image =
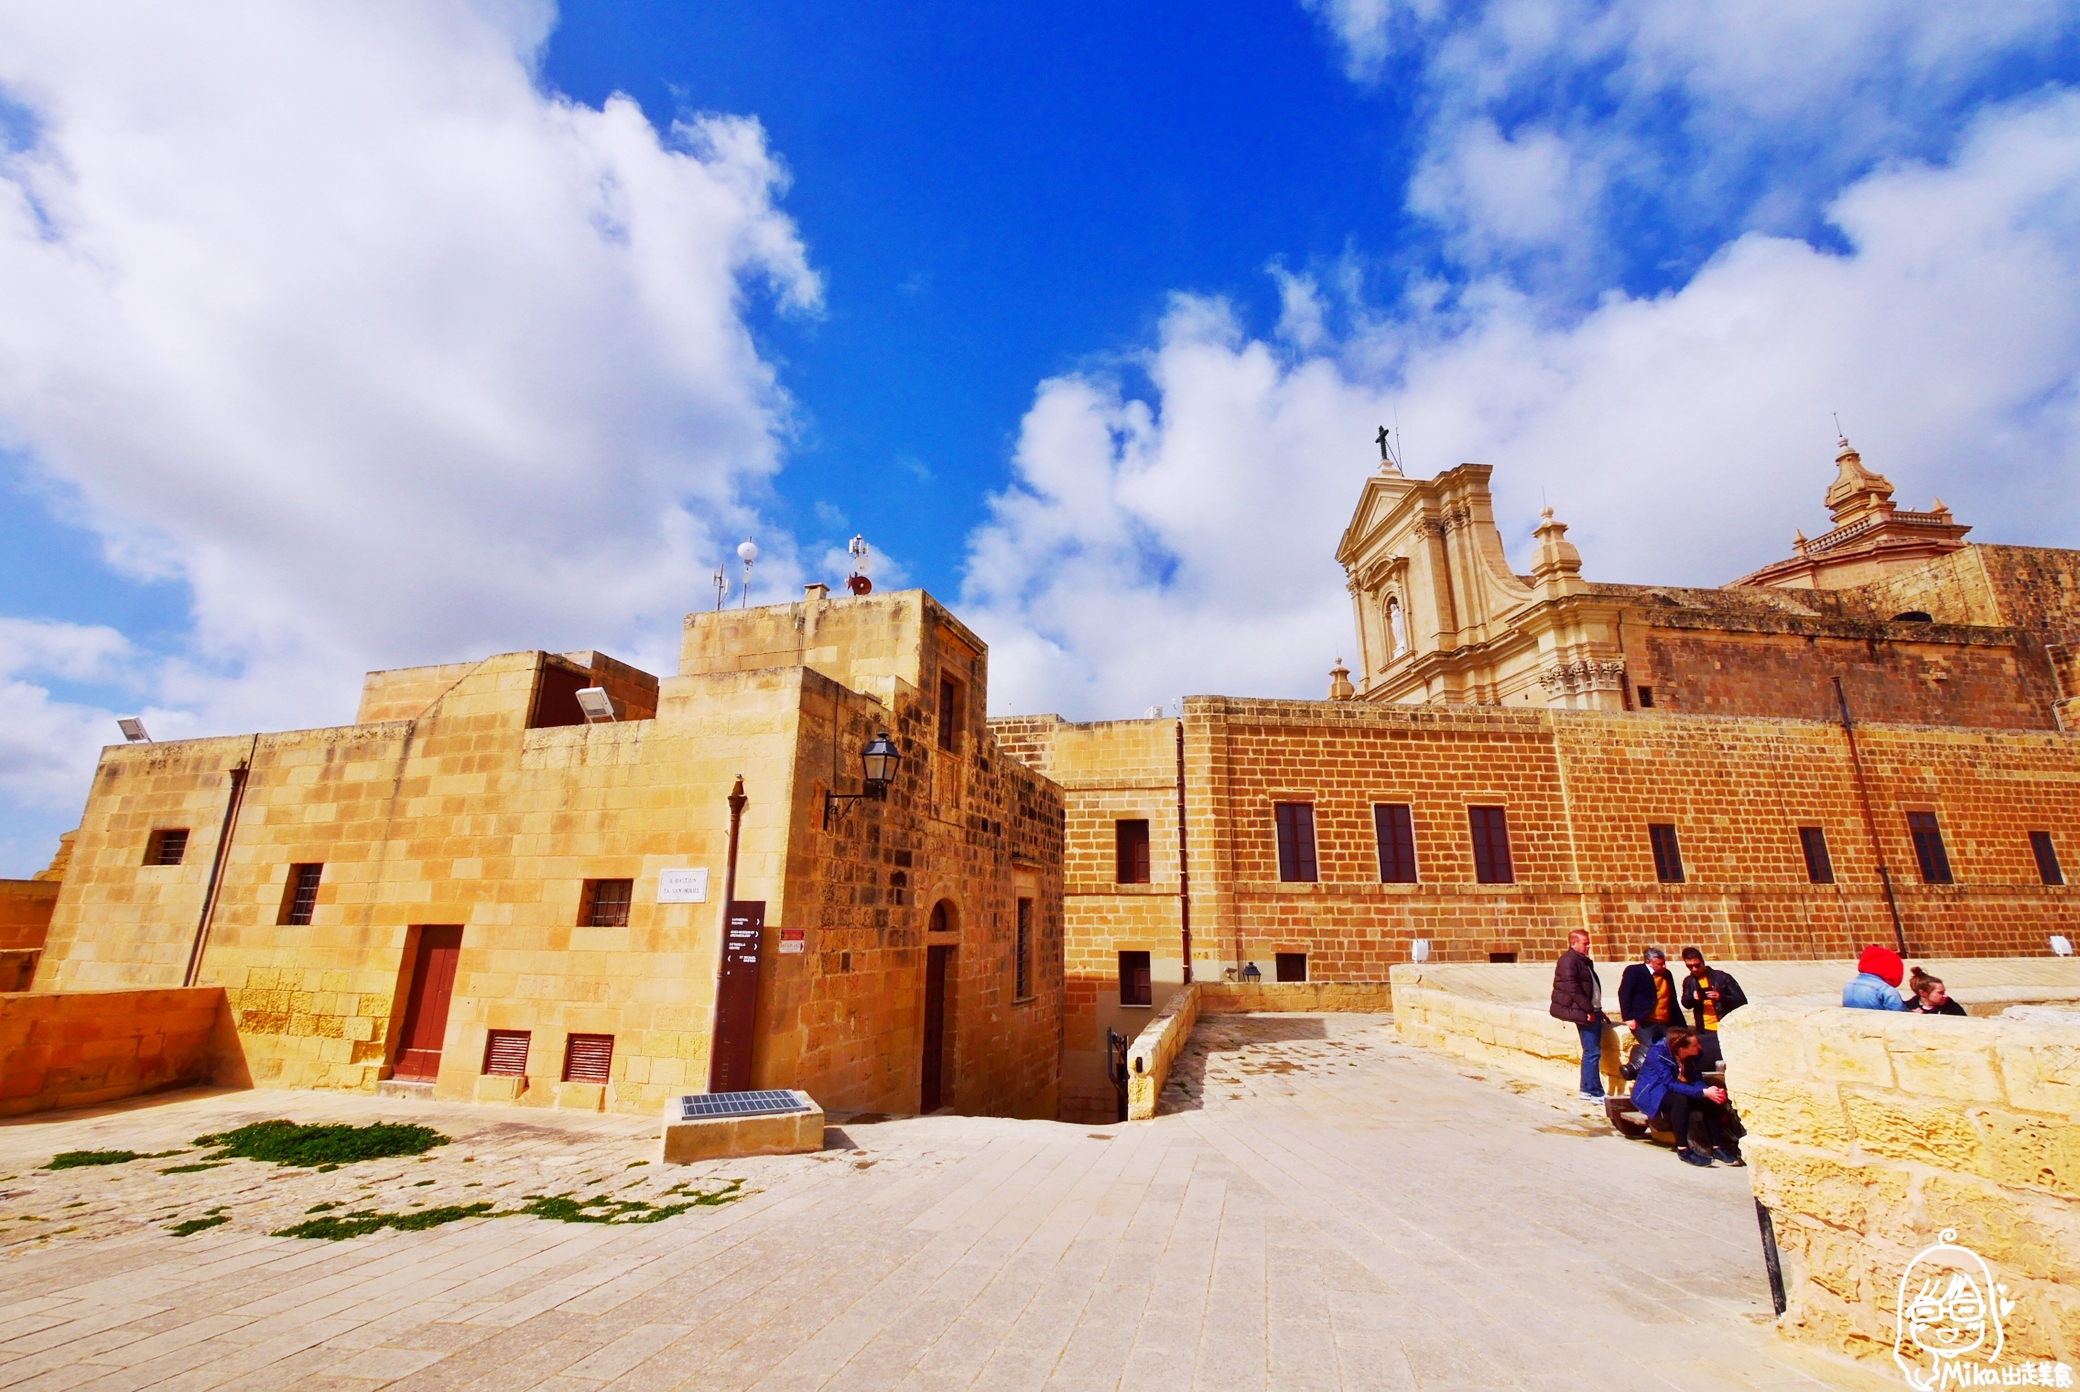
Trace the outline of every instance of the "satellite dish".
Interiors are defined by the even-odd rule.
[[[2072,955],[2073,951],[2072,945],[2068,938],[2062,935],[2052,935],[2049,940],[2052,951],[2059,957],[2067,957]]]
[[[1426,962],[1430,954],[1430,944],[1428,940],[1419,939],[1413,941],[1411,945],[1411,960],[1418,963]]]

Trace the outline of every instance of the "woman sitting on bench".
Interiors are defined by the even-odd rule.
[[[1687,1075],[1695,1066],[1703,1046],[1693,1030],[1677,1025],[1649,1050],[1631,1096],[1635,1108],[1652,1122],[1658,1121],[1674,1132],[1677,1158],[1694,1166],[1711,1167],[1714,1159],[1731,1166],[1745,1164],[1730,1144],[1726,1093],[1723,1088],[1703,1085]],[[1693,1117],[1703,1125],[1710,1154],[1699,1154],[1691,1146],[1691,1128]]]

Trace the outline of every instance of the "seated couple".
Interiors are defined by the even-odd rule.
[[[1745,1164],[1733,1144],[1732,1115],[1725,1088],[1703,1084],[1702,1041],[1698,1033],[1685,1026],[1672,1026],[1649,1048],[1632,1091],[1633,1107],[1651,1121],[1667,1127],[1675,1136],[1677,1158],[1698,1167],[1711,1167],[1714,1159],[1731,1167]],[[1693,1145],[1693,1121],[1704,1133],[1706,1152],[1701,1154]]]

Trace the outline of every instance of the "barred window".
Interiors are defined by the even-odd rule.
[[[187,828],[153,830],[149,836],[144,862],[148,866],[176,866],[182,864],[189,835]]]
[[[628,879],[597,879],[585,881],[579,922],[580,926],[628,926],[634,881]]]
[[[323,869],[322,863],[292,864],[285,881],[284,896],[278,923],[285,925],[307,925],[311,922]]]

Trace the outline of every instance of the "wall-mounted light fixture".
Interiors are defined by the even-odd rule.
[[[117,722],[120,730],[128,742],[151,742],[151,738],[146,731],[140,718],[119,718]]]
[[[900,751],[885,731],[880,731],[860,753],[864,786],[862,793],[846,795],[826,791],[824,826],[825,831],[832,830],[843,806],[863,799],[884,800],[901,762]]]
[[[617,720],[611,698],[603,687],[588,687],[576,691],[576,700],[588,724],[595,723],[611,723]]]

